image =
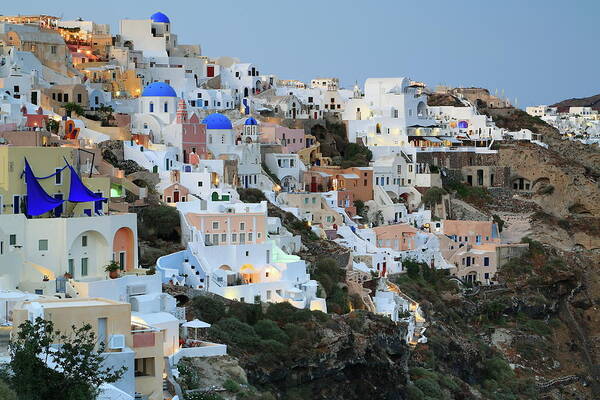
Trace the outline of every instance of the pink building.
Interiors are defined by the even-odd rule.
[[[188,118],[187,108],[184,100],[180,100],[178,105],[176,121],[182,128],[182,141],[181,146],[183,153],[183,157],[184,163],[188,163],[197,164],[200,158],[204,159],[207,155],[206,125],[202,124],[196,114],[192,114],[192,116]]]
[[[306,147],[305,134],[304,129],[293,129],[281,126],[273,123],[264,122],[260,124],[261,136],[261,143],[277,143],[281,144],[284,153],[296,153],[300,150]]]
[[[415,237],[418,231],[417,229],[407,224],[396,224],[392,225],[386,225],[373,228],[376,234],[376,246],[380,248],[389,248],[398,251],[406,251],[415,249]]]

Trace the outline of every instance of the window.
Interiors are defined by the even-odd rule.
[[[149,104],[149,112],[152,113],[154,112],[154,104],[155,103],[151,102]]]
[[[244,222],[240,222],[240,229],[241,231],[245,230],[245,224]]]
[[[74,259],[70,258],[72,259],[68,259],[68,273],[72,276],[70,277],[74,277]]]
[[[210,236],[211,235],[207,234],[205,236],[205,245],[210,245]]]
[[[212,229],[219,229],[219,222],[215,221],[213,221],[212,224]]]
[[[69,100],[68,94],[66,92],[64,95],[64,102],[68,102]]]
[[[490,265],[489,261],[489,257],[484,257],[484,266],[488,266]]]
[[[141,358],[135,359],[134,366],[135,374],[133,374],[137,377],[144,376],[155,376],[155,362],[154,358]]]
[[[51,48],[51,54],[57,54],[57,47],[56,45],[52,45]]]
[[[257,239],[260,239],[261,237],[261,232],[258,232],[257,235]]]
[[[88,274],[88,259],[87,257],[85,258],[81,258],[81,276],[87,276]]]
[[[88,242],[88,238],[85,234],[83,237],[82,235],[81,241],[82,247],[87,247]]]
[[[57,185],[61,185],[62,183],[62,169],[60,168],[56,168],[55,171],[55,184]]]
[[[77,102],[80,103],[82,102],[82,97],[81,93],[78,93],[77,96]]]
[[[248,241],[251,242],[252,242],[253,238],[253,233],[251,232],[249,233],[248,234]]]
[[[227,235],[225,234],[221,234],[221,241],[222,243],[226,243],[227,241]]]
[[[198,187],[202,187],[203,186],[203,182],[202,181],[198,181]]]
[[[38,247],[39,251],[47,251],[48,249],[48,240],[46,239],[40,239],[38,243]]]
[[[14,85],[13,91],[15,92],[13,93],[19,93],[20,89],[18,85]]]
[[[316,204],[316,197],[313,197],[312,200],[312,204]]]
[[[249,251],[246,251],[245,254],[246,257],[250,256],[249,255]]]
[[[245,235],[246,237],[245,233],[240,233],[239,236],[240,241],[239,239],[240,244],[245,244]]]
[[[233,243],[237,242],[237,233],[232,233],[232,241]]]
[[[165,102],[164,105],[164,112],[167,113],[168,111],[168,103]]]
[[[0,241],[0,254],[1,256],[4,252],[4,242],[2,241]]]
[[[10,234],[9,239],[9,245],[14,245],[12,246],[16,245],[16,234]]]
[[[309,202],[309,198],[304,198],[304,204],[308,204]]]

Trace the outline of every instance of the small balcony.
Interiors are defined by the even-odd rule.
[[[131,330],[133,341],[133,348],[155,347],[156,343],[156,334],[158,330],[149,326],[137,322],[131,324]]]

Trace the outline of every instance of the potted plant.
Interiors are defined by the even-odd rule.
[[[111,279],[115,279],[119,277],[120,265],[113,260],[108,264],[105,267],[105,271],[109,273],[109,276]]]

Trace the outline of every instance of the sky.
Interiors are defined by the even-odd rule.
[[[70,19],[79,17],[110,24],[112,34],[118,33],[119,19],[145,19],[158,10],[168,15],[179,43],[202,45],[202,54],[211,57],[232,56],[257,65],[261,73],[275,74],[282,79],[296,79],[308,82],[315,77],[339,77],[343,87],[351,88],[357,81],[361,86],[367,77],[406,76],[434,87],[441,84],[464,87],[486,87],[493,93],[504,94],[517,106],[549,104],[572,97],[584,97],[600,93],[600,52],[598,48],[596,23],[600,12],[600,0],[505,0],[501,1],[441,0],[214,0],[133,1],[129,0],[59,0],[25,1],[2,4],[0,11],[4,15],[44,13]]]

